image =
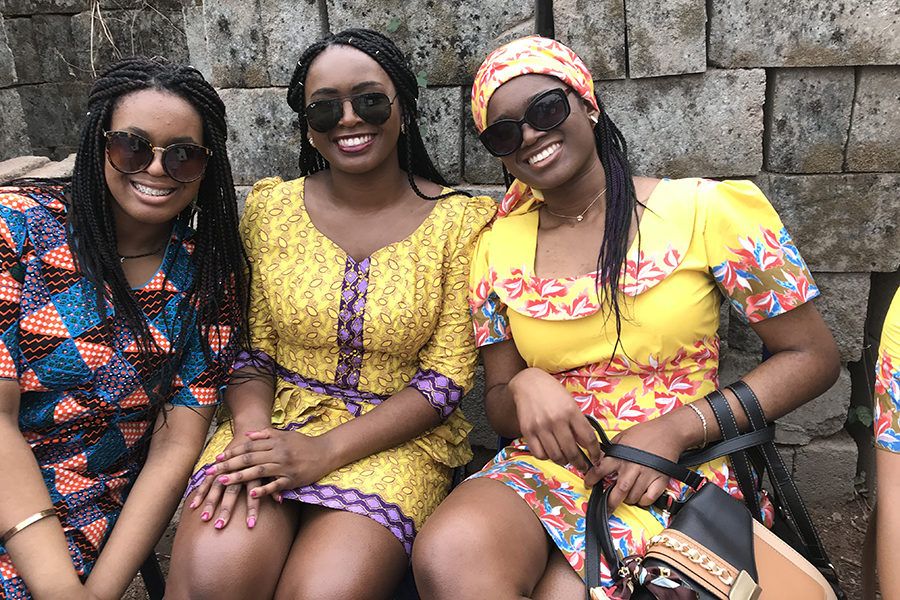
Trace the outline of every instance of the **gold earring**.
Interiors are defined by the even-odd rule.
[[[406,133],[405,124],[401,122],[401,125],[400,130],[401,134],[405,134]]]
[[[316,148],[315,144],[312,137],[309,137],[308,140],[309,144],[312,148]]]

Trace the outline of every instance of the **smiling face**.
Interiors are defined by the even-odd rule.
[[[130,175],[117,171],[106,157],[105,180],[114,200],[113,210],[120,235],[126,231],[135,231],[148,225],[166,225],[184,209],[198,193],[202,177],[190,183],[180,183],[168,176],[162,166],[161,150],[157,150],[150,165],[142,171]],[[108,128],[111,131],[124,131],[133,133],[150,141],[154,147],[163,148],[175,143],[186,142],[203,145],[203,123],[200,115],[186,99],[168,92],[150,89],[134,92],[122,97],[113,110]]]
[[[305,82],[305,104],[343,97],[343,116],[334,128],[321,133],[310,128],[309,133],[316,148],[330,164],[332,170],[357,174],[364,173],[384,165],[397,166],[397,142],[400,130],[400,105],[395,87],[387,73],[367,54],[350,46],[334,45],[326,48],[311,64]],[[389,117],[384,123],[377,125],[366,122],[355,113],[351,105],[350,97],[367,92],[381,92],[394,101]]]
[[[599,161],[597,156],[591,122],[589,116],[597,112],[578,98],[577,94],[566,94],[572,112],[559,126],[547,131],[537,131],[526,123],[522,124],[522,143],[516,151],[500,159],[511,174],[536,189],[549,190],[563,186]],[[487,107],[487,124],[490,125],[501,119],[521,119],[532,100],[546,91],[556,88],[567,90],[565,84],[550,75],[528,74],[513,78],[502,85],[492,95]]]

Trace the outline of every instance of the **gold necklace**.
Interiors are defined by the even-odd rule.
[[[585,208],[579,215],[566,215],[555,212],[545,202],[544,207],[549,213],[560,218],[573,219],[577,222],[581,222],[588,211],[606,192],[607,187],[605,186],[601,191]]]

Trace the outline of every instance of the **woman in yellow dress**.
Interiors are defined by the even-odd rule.
[[[428,157],[416,121],[417,83],[401,53],[388,39],[370,30],[350,29],[313,44],[302,54],[288,91],[288,102],[299,115],[303,139],[299,164],[306,177],[289,182],[269,178],[255,184],[242,219],[242,231],[254,276],[249,322],[252,350],[238,367],[239,380],[224,395],[231,415],[222,421],[200,461],[176,539],[166,597],[179,598],[389,598],[406,571],[415,533],[449,490],[453,469],[472,458],[466,435],[470,429],[457,407],[472,381],[476,357],[467,300],[470,257],[478,234],[495,213],[495,203],[488,197],[471,198],[448,189]]]
[[[514,177],[493,226],[481,235],[472,265],[471,304],[486,374],[486,407],[489,420],[501,435],[515,439],[480,472],[451,493],[418,536],[412,562],[422,598],[583,598],[585,510],[591,487],[605,479],[617,481],[610,495],[610,531],[622,555],[642,554],[646,541],[667,526],[669,514],[651,505],[665,492],[673,500],[684,498],[686,487],[651,469],[605,456],[585,415],[592,415],[614,441],[675,460],[685,449],[718,439],[720,429],[705,396],[718,389],[719,309],[723,295],[741,319],[750,324],[774,356],[743,378],[758,396],[768,418],[773,420],[827,389],[838,375],[836,344],[810,300],[819,293],[806,266],[768,201],[753,184],[743,181],[674,180],[631,177],[624,140],[595,97],[591,77],[582,61],[563,44],[536,36],[513,41],[492,53],[480,68],[473,87],[472,110],[484,144]],[[741,495],[726,458],[699,466],[698,472],[736,497]],[[747,503],[770,519],[771,504],[761,495]],[[603,587],[613,596],[614,575],[602,564]],[[742,411],[731,391],[722,390],[744,427]]]

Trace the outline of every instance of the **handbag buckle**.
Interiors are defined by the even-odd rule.
[[[762,592],[762,588],[758,585],[746,571],[741,570],[735,579],[733,583],[728,596],[729,600],[757,600]]]

